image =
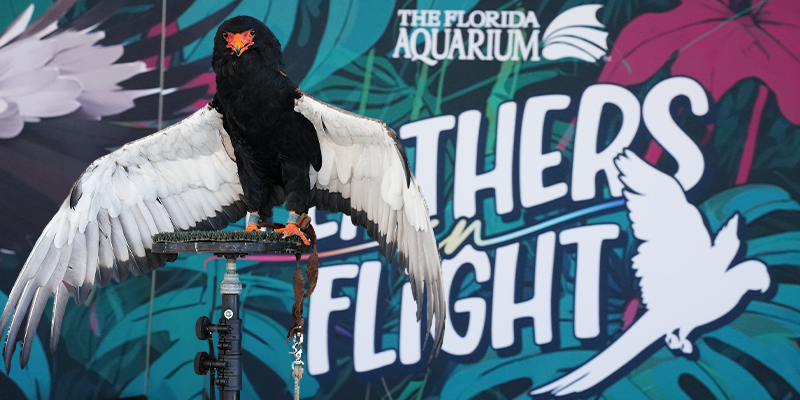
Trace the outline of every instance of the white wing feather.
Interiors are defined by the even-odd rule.
[[[687,201],[683,189],[675,179],[643,161],[634,153],[627,149],[615,159],[615,163],[620,172],[620,178],[625,186],[623,193],[635,237],[643,242],[638,247],[632,266],[640,280],[642,299],[645,304],[652,303],[654,299],[668,299],[674,295],[672,286],[664,284],[693,271],[682,271],[696,265],[696,255],[706,253],[711,246],[711,241],[699,210]]]
[[[295,110],[310,120],[316,128],[322,154],[322,168],[317,172],[310,168],[311,181],[316,187],[315,200],[316,208],[349,214],[354,223],[365,227],[370,236],[379,242],[382,253],[391,263],[397,250],[401,267],[407,271],[418,307],[418,320],[421,314],[423,288],[427,285],[428,311],[427,331],[430,331],[434,315],[436,322],[434,349],[438,352],[443,338],[446,313],[443,294],[441,264],[426,205],[415,179],[410,172],[404,151],[395,133],[382,121],[368,118],[339,109],[302,93],[302,97],[296,101]]]
[[[165,256],[151,253],[152,235],[161,231],[214,228],[218,229],[244,216],[246,210],[240,198],[242,191],[235,162],[225,148],[229,138],[222,126],[221,115],[208,105],[181,122],[145,138],[130,143],[92,163],[76,183],[68,197],[40,236],[14,285],[0,320],[0,327],[4,328],[11,321],[4,351],[7,372],[18,340],[24,342],[19,364],[24,367],[30,354],[30,345],[47,299],[52,292],[55,296],[51,335],[51,351],[55,351],[66,301],[72,289],[77,304],[84,301],[94,283],[104,287],[112,277],[118,281],[124,280],[130,272],[136,275],[154,270],[167,262]]]

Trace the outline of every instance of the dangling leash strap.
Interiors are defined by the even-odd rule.
[[[311,242],[312,250],[307,262],[307,273],[309,280],[309,289],[304,294],[305,282],[300,266],[301,254],[296,252],[297,264],[295,270],[293,282],[293,288],[295,301],[292,307],[292,313],[294,318],[294,322],[287,335],[287,341],[294,335],[293,351],[289,353],[294,355],[295,359],[292,363],[292,367],[295,384],[295,400],[299,400],[299,381],[303,375],[303,363],[301,359],[302,354],[303,332],[304,319],[302,318],[303,312],[303,301],[311,295],[316,287],[318,275],[318,255],[316,245],[316,236],[313,228],[310,224],[306,227],[301,229]]]
[[[294,334],[299,332],[302,333],[304,321],[303,316],[303,301],[311,295],[316,287],[318,275],[318,255],[316,245],[316,236],[313,227],[309,224],[307,227],[302,229],[311,242],[312,250],[307,262],[307,273],[309,280],[309,287],[304,295],[305,282],[300,265],[301,253],[296,254],[297,263],[294,275],[293,284],[294,295],[295,301],[292,307],[292,312],[294,319],[294,323],[288,332],[286,342]]]

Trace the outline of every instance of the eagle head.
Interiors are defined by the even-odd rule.
[[[212,66],[217,74],[227,65],[234,70],[242,70],[241,65],[251,65],[256,64],[260,65],[267,64],[282,72],[284,68],[280,43],[274,34],[264,23],[257,19],[249,16],[236,16],[225,21],[220,25],[214,38],[214,45],[212,57]]]

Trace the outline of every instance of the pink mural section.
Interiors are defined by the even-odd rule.
[[[702,84],[717,102],[734,85],[746,77],[760,80],[759,95],[752,112],[751,120],[735,183],[742,184],[746,182],[751,168],[763,111],[767,95],[773,94],[786,118],[794,124],[800,124],[800,80],[796,79],[800,71],[800,7],[792,0],[737,1],[733,0],[694,0],[685,2],[671,11],[644,15],[634,20],[623,29],[610,53],[609,60],[598,79],[599,81],[630,85],[642,83],[667,64],[671,75],[692,77]],[[654,154],[648,153],[650,161],[659,158]]]

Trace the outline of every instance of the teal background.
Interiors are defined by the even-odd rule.
[[[564,10],[583,4],[604,4],[597,17],[606,27],[611,47],[628,23],[645,14],[668,11],[681,6],[678,0],[538,1],[403,1],[395,3],[364,0],[225,1],[169,1],[171,30],[182,32],[222,9],[225,17],[246,14],[259,18],[271,28],[283,45],[287,75],[309,94],[347,110],[384,120],[397,131],[406,123],[476,109],[484,114],[479,150],[484,152],[483,168],[493,168],[497,107],[508,100],[522,105],[529,97],[544,94],[568,94],[572,105],[549,124],[544,149],[561,151],[565,161],[548,178],[549,182],[569,182],[577,104],[584,89],[597,82],[605,62],[590,63],[569,59],[520,62],[445,60],[434,66],[392,57],[398,29],[397,9],[523,9],[535,11],[543,27]],[[761,81],[746,77],[729,89],[702,119],[683,115],[675,120],[701,148],[707,164],[703,181],[686,196],[699,207],[713,232],[738,211],[746,220],[746,257],[759,259],[768,265],[775,290],[754,300],[729,321],[695,339],[699,358],[691,361],[660,346],[608,384],[583,397],[601,399],[800,399],[800,142],[800,127],[786,120],[773,95],[768,96],[758,126],[758,138],[748,181],[737,184],[735,179]],[[10,375],[0,375],[0,397],[12,399],[110,399],[145,395],[152,399],[202,399],[207,397],[208,379],[193,374],[193,355],[208,348],[194,337],[194,321],[203,314],[216,321],[221,315],[218,289],[225,263],[200,255],[182,257],[157,272],[148,388],[144,387],[145,358],[151,275],[95,289],[84,306],[68,305],[57,354],[48,354],[50,308],[44,313],[27,369],[20,370],[15,358]],[[487,332],[475,353],[462,358],[443,353],[427,365],[427,350],[416,366],[393,365],[361,375],[352,369],[354,309],[332,315],[330,362],[333,370],[322,376],[306,375],[301,382],[302,399],[525,399],[531,389],[555,379],[592,357],[623,333],[622,312],[641,295],[629,263],[637,247],[622,203],[599,213],[566,221],[553,228],[558,231],[586,224],[610,222],[621,226],[621,237],[603,257],[603,336],[587,344],[572,337],[575,251],[569,249],[558,259],[556,287],[559,315],[556,345],[541,348],[533,342],[531,323],[518,325],[515,346],[499,353],[490,347]],[[290,399],[293,385],[285,335],[291,319],[293,264],[245,261],[239,263],[246,368],[242,399]],[[209,58],[215,25],[183,41],[169,55],[169,69],[185,74],[180,93],[166,119],[173,123],[209,100],[215,91]],[[596,204],[614,201],[606,189],[603,198],[588,204],[574,204],[566,198],[545,206],[519,210],[505,216],[496,216],[493,196],[480,195],[477,216],[463,223],[481,221],[484,237],[502,236]],[[384,263],[377,331],[382,348],[397,348],[401,291],[405,278],[375,250],[322,258],[320,267],[377,260]],[[494,257],[495,246],[480,247],[471,237],[458,241],[451,236],[461,220],[452,217],[456,131],[441,134],[436,238],[452,246],[441,251],[446,260],[468,243]],[[5,303],[10,288],[44,223],[38,220],[13,229],[0,219],[0,247],[14,252],[0,254],[0,303]],[[112,133],[96,143],[95,156],[154,131],[156,115],[147,103],[137,101],[137,115],[128,113],[84,126]],[[119,8],[97,28],[108,31],[141,13],[160,9],[160,1],[118,1]],[[536,235],[519,238],[524,278],[516,290],[524,299],[531,298]],[[491,282],[477,285],[472,271],[458,277],[450,301],[475,295],[491,302]],[[45,0],[1,0],[0,27],[6,26],[29,4],[35,4],[34,20],[53,2]],[[1,170],[0,210],[21,209],[20,199],[9,195],[21,179]],[[42,130],[64,127],[66,117],[27,128],[18,138],[0,142],[1,147],[32,138],[49,146]],[[668,63],[643,83],[626,87],[641,100],[652,86],[670,76]],[[370,241],[361,227],[355,242],[346,243],[335,236],[319,242],[323,252]],[[59,24],[67,24],[98,5],[98,1],[79,0]],[[619,123],[614,117],[602,120],[599,143],[611,141]],[[631,148],[642,156],[652,140],[643,125]],[[30,212],[50,217],[58,204],[33,199]],[[132,49],[155,26],[142,26],[138,35],[114,39]],[[335,295],[356,298],[357,279],[338,285]],[[126,54],[154,65],[157,47]],[[676,162],[662,156],[655,166],[672,174]],[[69,171],[75,176],[50,189],[65,194],[80,171]],[[93,142],[78,130],[65,133],[91,147]],[[403,142],[413,167],[415,156],[414,139]],[[318,213],[318,222],[342,220],[340,215]],[[456,329],[466,329],[466,320],[453,316]],[[29,180],[36,182],[42,171],[29,171]],[[283,221],[287,214],[277,211],[275,221]],[[87,166],[93,158],[80,158]]]

